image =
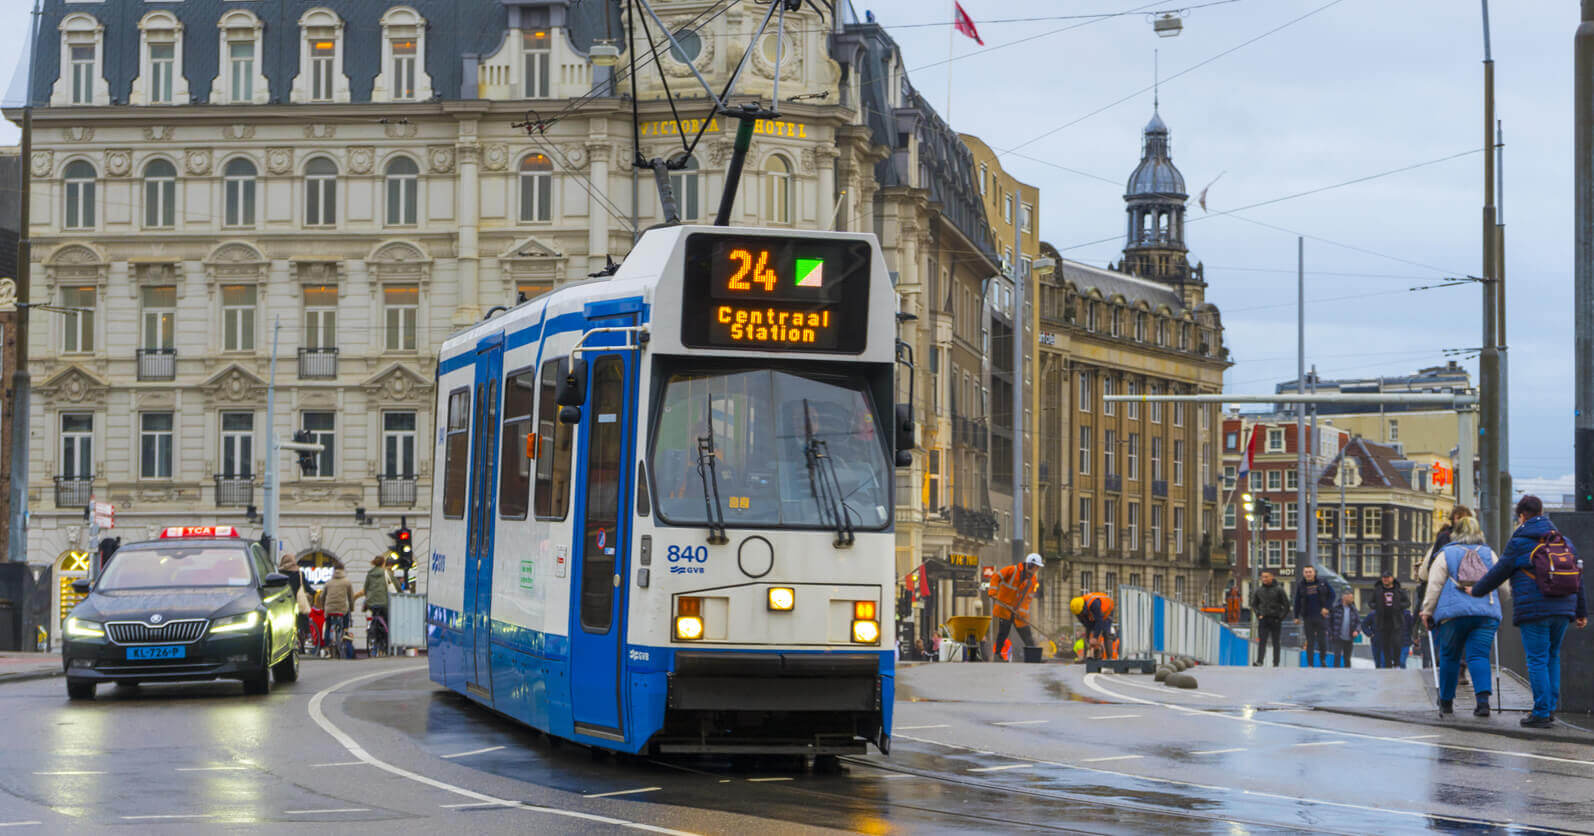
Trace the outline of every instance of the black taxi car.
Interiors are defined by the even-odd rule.
[[[276,572],[261,544],[243,538],[230,526],[166,527],[159,539],[122,546],[92,584],[79,580],[73,586],[87,595],[70,613],[63,628],[63,663],[69,699],[92,699],[97,685],[108,681],[129,688],[139,683],[226,679],[240,679],[247,694],[267,694],[273,677],[280,683],[297,680],[299,661],[295,651],[296,603],[287,576]]]

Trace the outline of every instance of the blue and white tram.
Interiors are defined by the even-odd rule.
[[[893,690],[893,467],[911,441],[911,412],[894,404],[897,299],[874,237],[867,234],[682,226],[648,230],[613,278],[559,288],[449,338],[440,352],[428,602],[430,673],[435,682],[552,735],[625,752],[741,752],[831,754],[863,751],[867,741],[888,752]]]

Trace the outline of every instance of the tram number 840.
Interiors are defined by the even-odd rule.
[[[669,545],[666,551],[666,558],[669,563],[674,564],[670,568],[670,574],[703,574],[706,570],[701,566],[679,565],[685,563],[705,564],[708,559],[708,551],[706,546],[687,546]]]

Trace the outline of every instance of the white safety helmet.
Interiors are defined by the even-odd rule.
[[[1025,564],[1039,567],[1043,565],[1043,560],[1040,554],[1036,553],[1029,553],[1025,559]]]

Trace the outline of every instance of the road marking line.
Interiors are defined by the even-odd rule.
[[[762,777],[760,778],[756,778],[746,779],[750,782],[780,782],[794,780],[790,777]]]
[[[1089,717],[1090,720],[1104,720],[1127,719],[1140,717],[1142,715],[1136,714],[1117,714],[1115,715],[1101,715]]]
[[[1441,735],[1433,734],[1427,734],[1425,735],[1418,735],[1403,737],[1398,739],[1407,741],[1437,738]]]
[[[76,776],[103,775],[108,773],[101,771],[90,771],[86,770],[80,771],[63,770],[61,771],[36,771],[31,774],[42,776]]]
[[[899,731],[920,730],[944,728],[950,728],[949,724],[935,724],[933,725],[899,726],[894,727],[893,731]]]
[[[1049,720],[1039,719],[1033,720],[1007,721],[993,722],[993,725],[1000,726],[1015,726],[1041,724],[1049,722]]]
[[[1124,685],[1145,690],[1153,691],[1165,695],[1169,693],[1169,688],[1165,686],[1151,686],[1125,679],[1116,680],[1116,684]],[[1224,695],[1208,691],[1193,689],[1179,689],[1178,693],[1182,695],[1192,695],[1212,699],[1227,699]]]
[[[318,814],[349,813],[369,812],[369,808],[330,808],[328,809],[283,810],[283,813],[291,815]]]
[[[126,815],[119,817],[124,820],[157,820],[180,819],[207,818],[212,814],[156,814],[154,815]]]
[[[1246,751],[1245,747],[1231,748],[1211,750],[1192,751],[1188,754],[1197,755],[1211,755]]]
[[[249,768],[244,766],[214,766],[210,767],[198,767],[176,768],[175,771],[180,772],[202,772],[225,771],[243,771]]]
[[[41,825],[42,822],[35,820],[29,821],[0,822],[0,828],[7,827],[34,826]]]
[[[1124,755],[1122,756],[1117,756],[1083,759],[1082,762],[1087,763],[1094,763],[1140,759],[1144,757],[1140,755]]]
[[[338,767],[347,766],[366,765],[364,761],[348,761],[346,762],[340,762],[313,764],[312,768],[325,767]]]
[[[658,791],[663,788],[655,786],[653,787],[648,787],[625,790],[614,791],[602,793],[587,794],[582,797],[586,798],[600,798],[620,796]]]
[[[1030,768],[1034,766],[1034,763],[1018,763],[1016,764],[1011,764],[987,767],[973,768],[969,769],[968,772],[978,773],[982,773],[1002,771],[1016,769]]]
[[[458,758],[497,751],[506,748],[502,745],[484,748],[440,756],[441,758],[448,759]]]
[[[466,803],[461,803],[443,804],[439,806],[442,808],[453,809],[479,808],[513,806],[511,802],[468,802]]]
[[[1345,744],[1349,741],[1339,740],[1331,740],[1327,741],[1323,741],[1303,742],[1289,745],[1292,747],[1305,747],[1318,746],[1341,745]]]
[[[369,753],[350,736],[332,723],[327,717],[322,707],[327,696],[344,687],[372,679],[425,670],[425,664],[379,670],[352,677],[327,687],[311,697],[307,711],[313,721],[352,755],[366,763],[402,778],[463,797],[527,811],[677,836],[695,836],[687,832],[613,817],[555,808],[502,799],[426,776],[384,761]]]

